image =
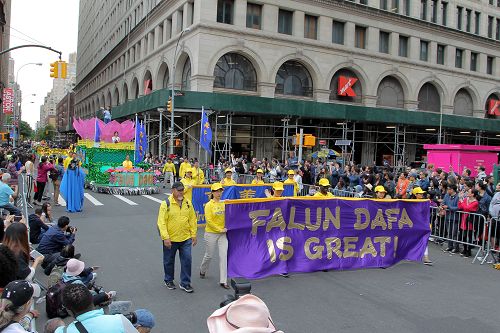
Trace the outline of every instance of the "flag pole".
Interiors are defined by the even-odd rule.
[[[136,112],[135,117],[135,129],[134,140],[135,138],[134,147],[134,164],[136,164],[137,149],[138,139],[137,135],[138,133],[138,115]]]

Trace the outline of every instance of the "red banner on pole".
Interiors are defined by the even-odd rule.
[[[3,90],[2,103],[3,110],[3,114],[12,114],[13,112],[14,102],[14,98],[13,89],[11,88],[4,88]]]
[[[341,96],[345,96],[354,97],[357,95],[356,94],[352,88],[354,85],[358,80],[357,78],[353,78],[342,76],[340,76],[338,82],[338,95]]]
[[[498,100],[491,99],[489,102],[488,115],[500,116],[500,101]]]

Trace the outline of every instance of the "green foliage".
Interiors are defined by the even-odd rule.
[[[33,130],[29,124],[25,121],[20,121],[19,125],[20,135],[25,139],[33,138],[32,137],[34,133]]]
[[[56,129],[51,125],[49,124],[43,128],[39,128],[36,132],[35,134],[35,138],[37,141],[46,140],[53,140],[54,137],[56,133]]]

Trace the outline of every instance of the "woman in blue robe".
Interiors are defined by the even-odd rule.
[[[84,199],[84,188],[85,174],[79,166],[79,160],[73,160],[69,163],[68,168],[64,174],[60,187],[60,191],[66,202],[66,211],[71,212],[81,212],[83,207]]]

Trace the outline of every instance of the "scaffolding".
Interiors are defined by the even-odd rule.
[[[394,131],[394,147],[393,151],[394,155],[394,166],[397,168],[401,168],[407,166],[406,159],[407,161],[406,152],[406,127],[401,125],[396,125]]]
[[[230,113],[225,115],[217,114],[215,120],[215,131],[214,150],[213,157],[214,165],[216,165],[217,156],[223,157],[225,160],[229,160],[231,155],[232,123],[232,114]],[[223,134],[223,140],[221,144],[220,138]]]

